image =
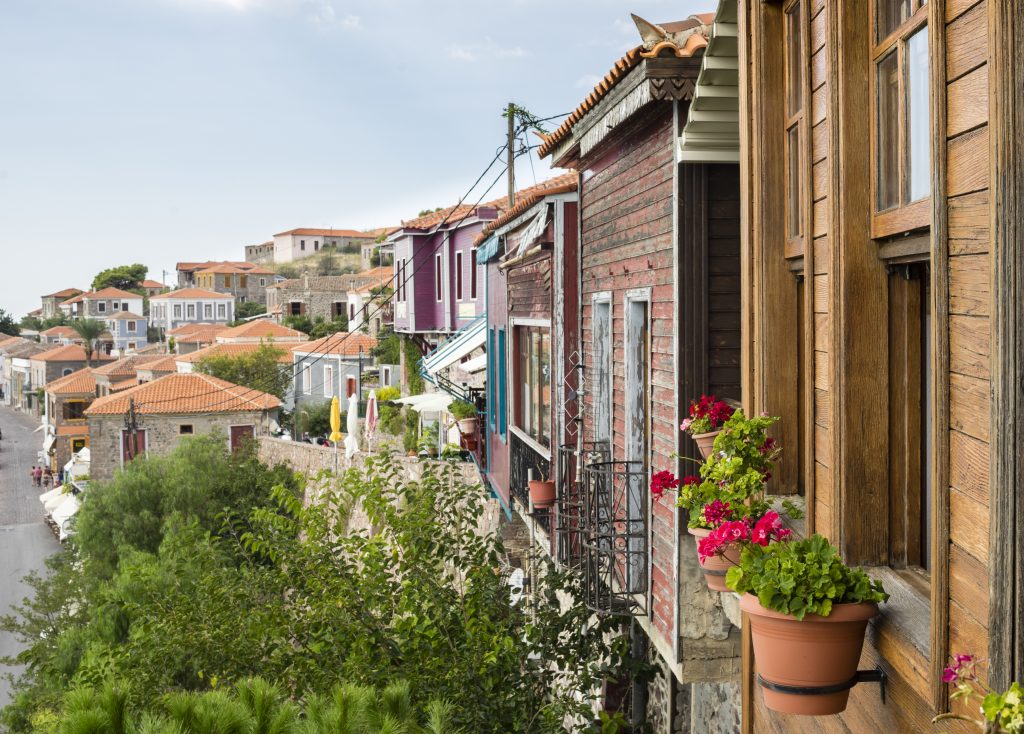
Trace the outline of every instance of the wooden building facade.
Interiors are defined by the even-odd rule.
[[[833,732],[929,731],[931,718],[949,707],[941,674],[952,653],[971,653],[990,660],[995,683],[1022,675],[1021,540],[1013,524],[1020,515],[1021,445],[1014,418],[1021,407],[1021,145],[1020,140],[1021,72],[1010,59],[1019,51],[1024,8],[1009,0],[787,0],[783,2],[738,1],[740,137],[743,222],[743,400],[748,410],[780,415],[787,469],[774,491],[804,495],[808,529],[836,542],[847,562],[861,565],[883,580],[892,597],[870,628],[860,668],[880,667],[888,676],[887,704],[880,703],[877,686],[856,686],[844,715],[825,718],[781,717],[765,710],[755,681],[756,661],[745,653],[743,688],[744,732]]]

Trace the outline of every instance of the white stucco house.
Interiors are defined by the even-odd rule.
[[[326,246],[334,246],[340,251],[359,251],[363,244],[375,242],[377,232],[362,232],[354,230],[334,229],[297,228],[289,231],[278,233],[273,236],[273,262],[278,263],[289,262],[315,254]]]
[[[220,293],[197,288],[184,288],[156,296],[150,299],[150,322],[154,327],[167,331],[181,326],[195,323],[218,324],[227,324],[235,319],[234,311],[235,299],[231,294]]]

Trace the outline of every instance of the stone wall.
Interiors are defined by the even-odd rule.
[[[258,434],[264,422],[264,415],[259,412],[241,412],[228,414],[196,415],[143,415],[139,417],[139,429],[146,432],[145,441],[147,455],[165,455],[171,452],[183,437],[180,431],[182,425],[192,425],[193,435],[206,435],[217,431],[227,443],[231,425],[252,425]],[[90,454],[90,477],[96,481],[105,481],[110,479],[121,465],[122,434],[124,427],[124,415],[93,415],[88,417]]]

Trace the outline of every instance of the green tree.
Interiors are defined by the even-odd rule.
[[[236,320],[241,321],[256,316],[261,315],[266,313],[266,306],[255,301],[246,301],[236,305],[235,312]]]
[[[408,389],[410,395],[418,395],[423,393],[425,387],[423,378],[420,372],[421,361],[423,356],[419,348],[411,338],[406,337],[403,341],[404,345],[405,359],[405,372],[406,382]]]
[[[0,309],[0,333],[1,333],[13,336],[19,336],[21,330],[19,326],[15,321],[13,316],[3,309]]]
[[[70,323],[71,327],[85,343],[86,356],[87,366],[91,366],[92,359],[94,355],[98,350],[99,341],[102,336],[107,330],[105,323],[99,320],[86,318],[87,319],[78,319]]]
[[[237,355],[215,354],[198,360],[195,364],[196,371],[226,380],[232,383],[271,394],[283,399],[291,383],[291,376],[279,360],[286,353],[283,349],[275,347],[271,341],[261,343],[256,351]]]
[[[400,338],[389,325],[382,328],[377,337],[377,344],[371,351],[371,356],[375,358],[379,364],[399,364],[401,360],[400,356],[402,345]]]
[[[331,400],[314,401],[310,400],[300,403],[295,412],[296,439],[304,433],[308,433],[311,437],[324,436],[330,434],[330,414]]]
[[[94,292],[108,287],[112,287],[128,291],[139,289],[142,282],[147,278],[148,268],[144,265],[136,263],[131,265],[123,265],[104,270],[97,274],[93,280],[91,287]]]
[[[334,275],[338,268],[338,259],[336,255],[336,251],[334,247],[325,246],[321,252],[319,260],[317,264],[317,274],[323,276]]]

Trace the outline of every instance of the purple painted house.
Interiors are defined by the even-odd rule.
[[[496,201],[475,208],[467,205],[446,208],[406,222],[388,238],[388,243],[393,247],[396,290],[394,301],[394,328],[396,332],[420,336],[432,346],[485,313],[484,266],[477,264],[474,242],[486,223],[497,218],[499,211]]]

